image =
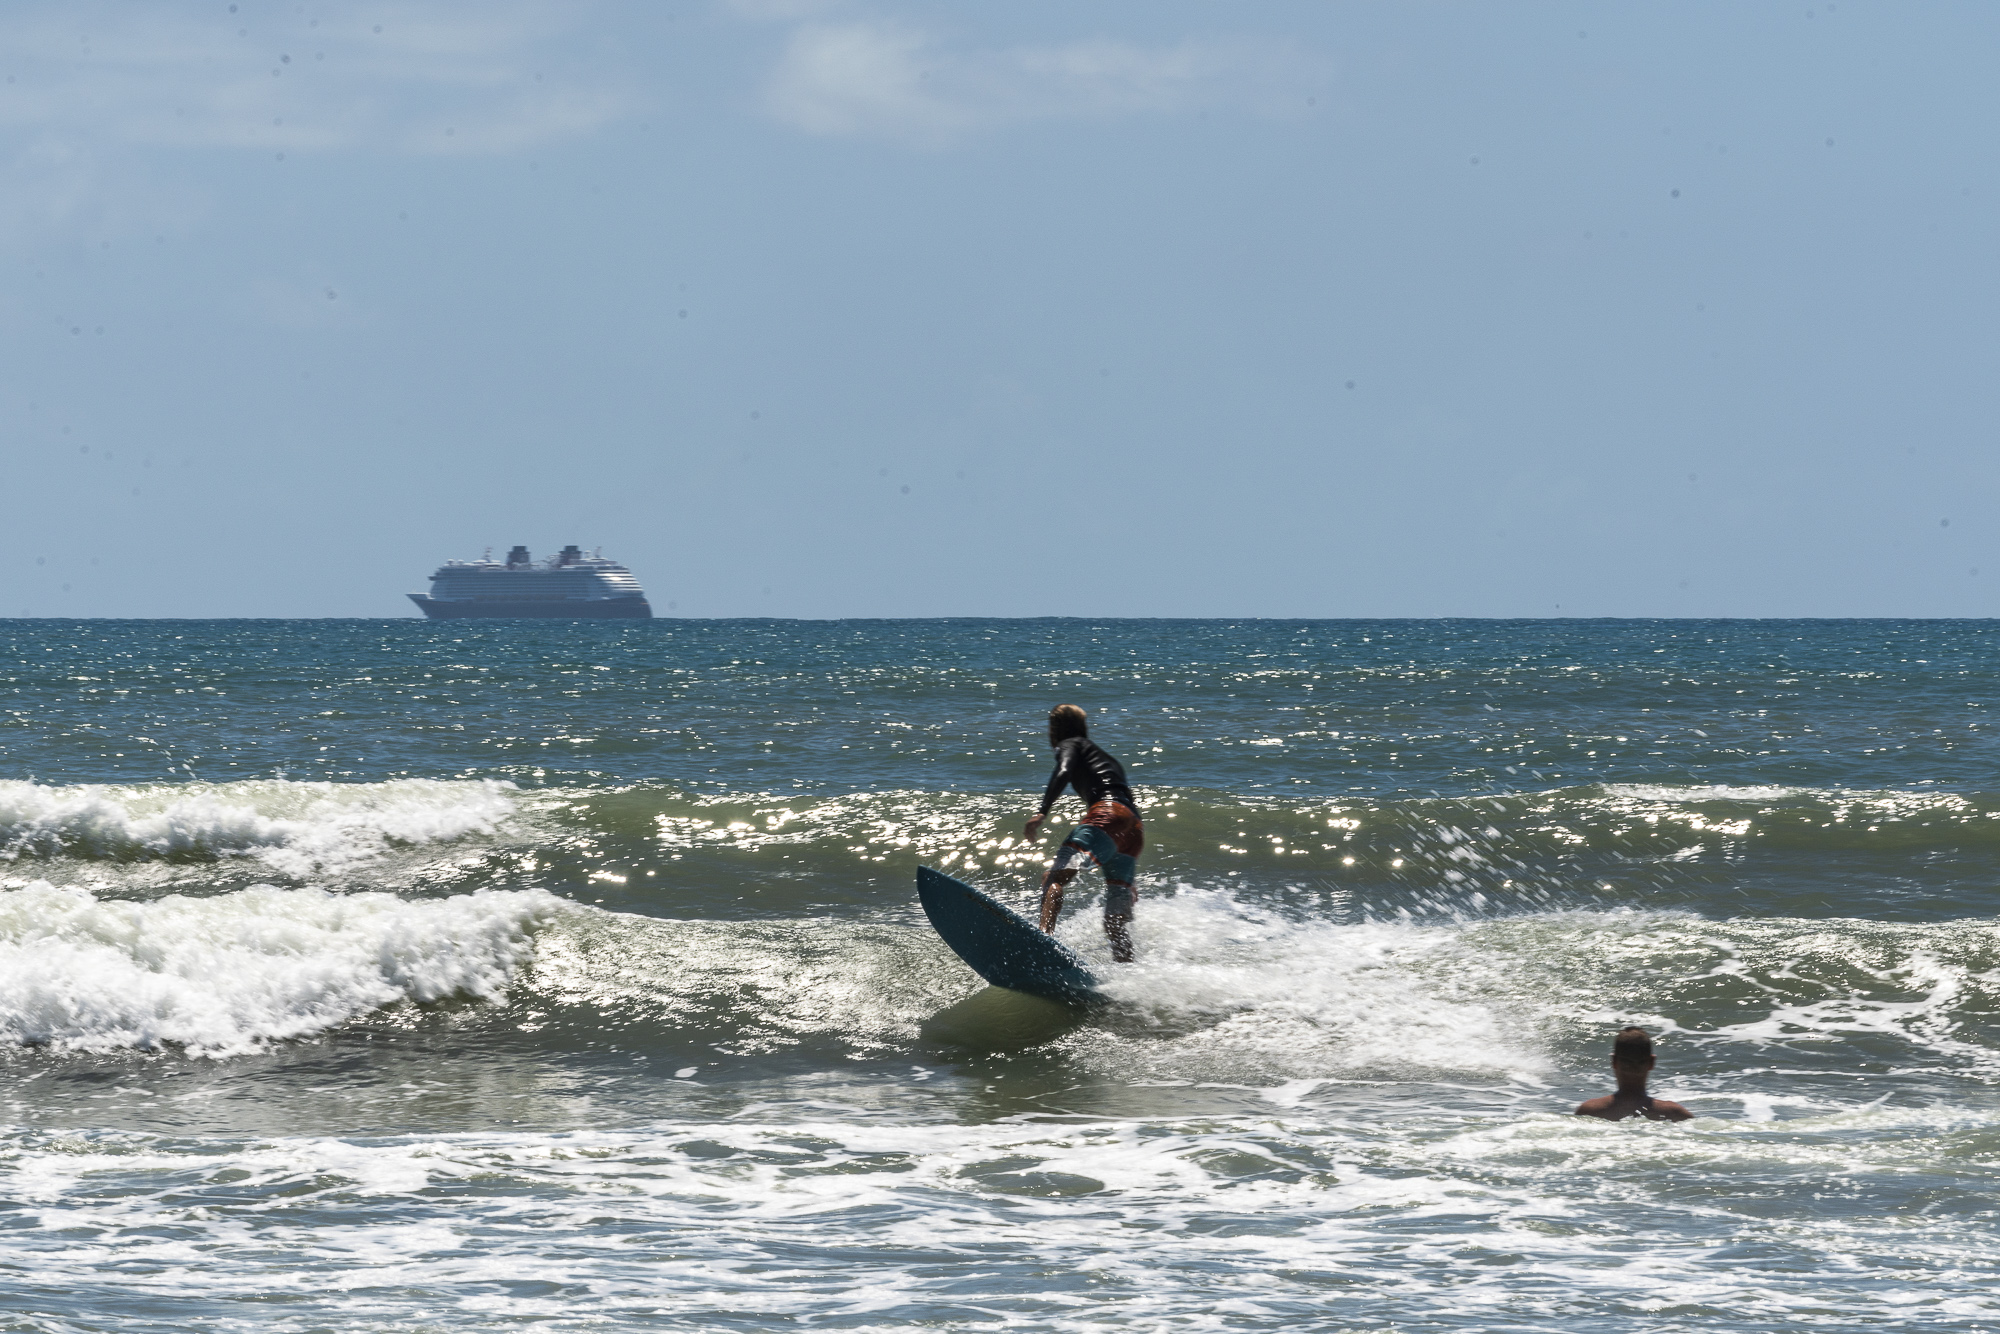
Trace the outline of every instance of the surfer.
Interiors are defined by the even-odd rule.
[[[1129,962],[1134,958],[1129,928],[1136,900],[1136,859],[1144,847],[1141,820],[1121,764],[1088,738],[1086,713],[1075,705],[1063,704],[1048,714],[1049,739],[1057,758],[1038,813],[1027,821],[1024,837],[1032,843],[1065,787],[1072,787],[1087,806],[1085,817],[1063,842],[1042,883],[1040,926],[1043,932],[1052,934],[1063,907],[1064,888],[1078,873],[1072,862],[1079,854],[1092,859],[1104,873],[1107,889],[1104,906],[1104,928],[1116,961]]]
[[[1617,1080],[1617,1092],[1588,1100],[1578,1106],[1575,1114],[1617,1120],[1637,1115],[1650,1120],[1679,1121],[1690,1119],[1694,1114],[1679,1103],[1652,1097],[1647,1090],[1648,1078],[1656,1062],[1650,1037],[1643,1028],[1627,1026],[1618,1033],[1614,1041],[1612,1067]]]

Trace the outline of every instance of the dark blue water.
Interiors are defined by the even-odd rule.
[[[1993,1325],[2000,795],[1991,713],[1998,632],[1991,622],[960,622],[0,622],[0,1088],[5,1088],[0,1329],[688,1328],[1280,1329],[1815,1328]],[[1116,1004],[1086,1017],[982,987],[928,931],[911,893],[920,860],[1025,903],[1054,840],[1020,842],[1049,762],[1041,715],[1073,701],[1132,774],[1148,819],[1135,966],[1111,969],[1088,888],[1061,933],[1109,973]],[[1634,1021],[1660,1035],[1659,1089],[1699,1113],[1685,1126],[1580,1123],[1568,1108],[1605,1089],[1609,1032]]]

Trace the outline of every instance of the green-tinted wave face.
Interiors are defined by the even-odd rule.
[[[1141,788],[1147,839],[1141,879],[1160,886],[1236,884],[1318,894],[1330,909],[1363,910],[1362,905],[1485,914],[1512,907],[1627,901],[1735,909],[1747,879],[1795,913],[1848,912],[1867,902],[1905,912],[1963,911],[1992,892],[1985,856],[2000,840],[2000,799],[1981,794],[1595,785],[1531,793],[1334,800],[1234,795],[1205,789]],[[571,814],[600,824],[587,856],[631,856],[643,879],[694,877],[752,892],[760,881],[876,886],[916,859],[986,883],[1027,885],[1038,876],[1066,827],[1059,816],[1035,844],[1024,841],[1022,823],[1034,806],[1018,797],[900,791],[762,800],[632,790],[569,807]],[[1896,876],[1914,857],[1925,864],[1922,878]]]
[[[350,784],[267,779],[228,783],[54,786],[0,781],[0,852],[14,881],[48,879],[129,893],[204,892],[259,882],[442,892],[473,886],[545,889],[647,915],[788,915],[805,909],[906,907],[909,868],[921,861],[1002,890],[1031,887],[1067,828],[1061,810],[1034,843],[1023,836],[1033,797],[908,789],[831,794],[714,794],[654,786],[522,788],[509,781],[412,779]],[[1592,785],[1535,792],[1332,799],[1142,786],[1146,841],[1141,884],[1279,892],[1339,917],[1398,911],[1485,915],[1511,910],[1624,902],[1736,913],[1752,902],[1798,914],[1962,915],[1992,906],[1991,854],[2000,843],[2000,798],[1980,792]]]

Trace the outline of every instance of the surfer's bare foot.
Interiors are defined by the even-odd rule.
[[[1043,882],[1040,918],[1040,929],[1046,934],[1052,934],[1062,911],[1064,903],[1064,887],[1075,874],[1074,869],[1052,870],[1046,874]]]
[[[1107,914],[1104,919],[1105,933],[1112,946],[1113,959],[1117,962],[1133,962],[1135,956],[1130,934],[1130,917]]]

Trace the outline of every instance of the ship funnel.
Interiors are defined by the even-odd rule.
[[[581,559],[581,552],[579,546],[572,544],[564,547],[560,555],[560,565],[567,566],[573,564]]]
[[[509,568],[519,568],[528,566],[531,562],[528,548],[524,545],[516,545],[510,551],[506,563]]]

